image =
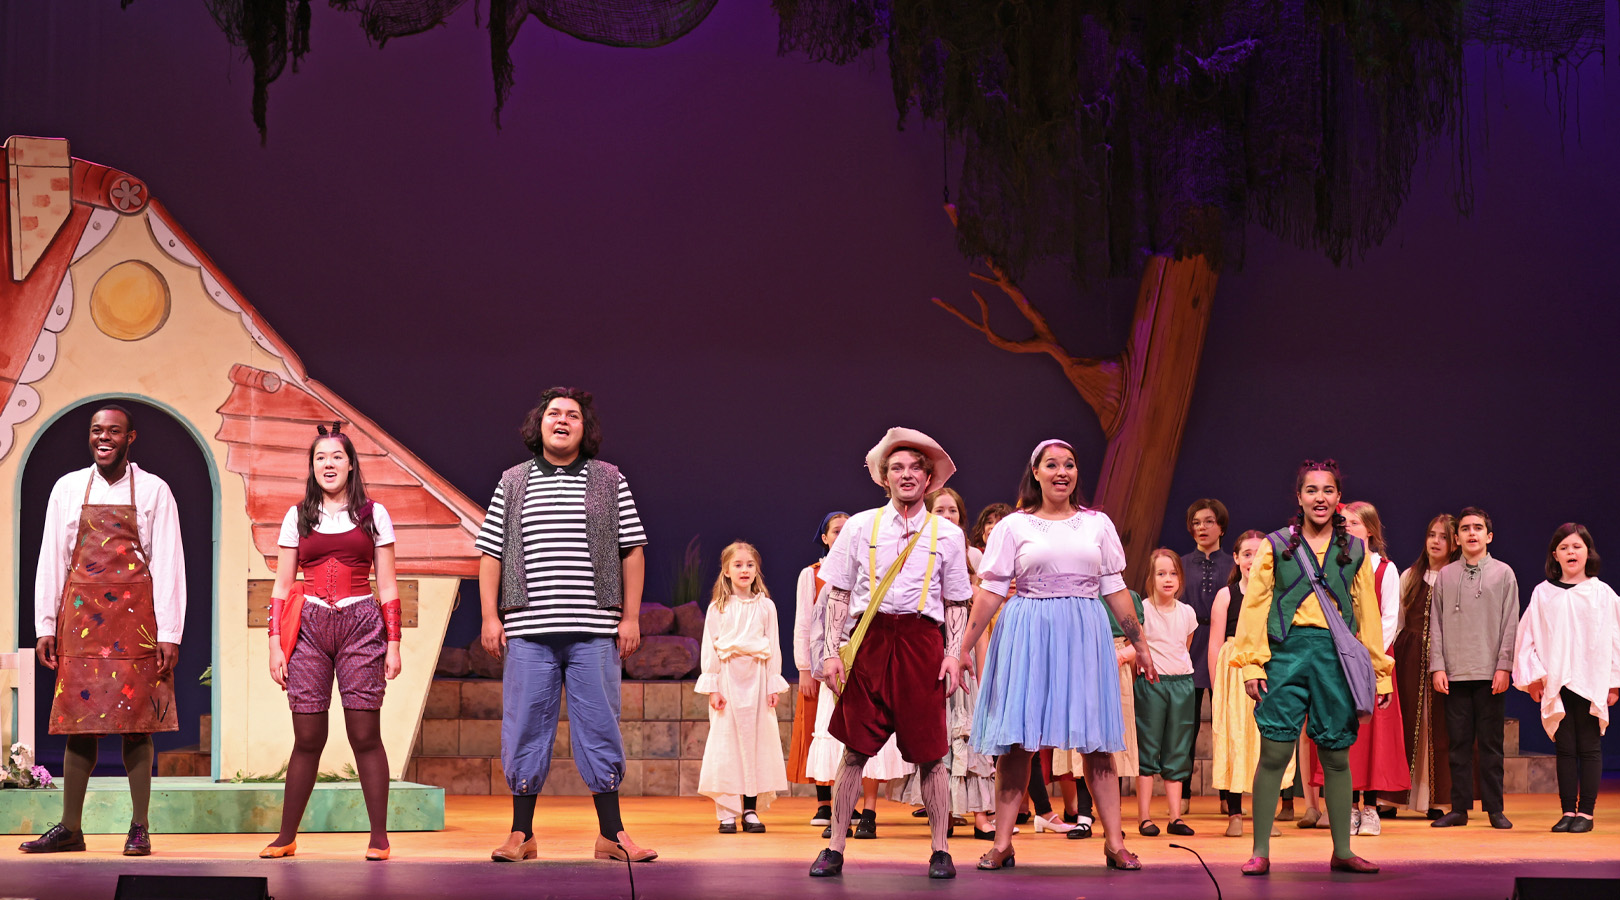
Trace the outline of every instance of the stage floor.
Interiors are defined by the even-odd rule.
[[[1141,838],[1129,827],[1127,841],[1146,866],[1138,873],[1111,873],[1103,867],[1101,837],[1072,842],[1061,835],[1022,833],[1016,838],[1017,868],[983,873],[972,866],[990,844],[968,838],[951,841],[959,878],[936,883],[925,878],[928,829],[902,805],[880,802],[878,840],[849,842],[842,879],[810,879],[804,873],[824,842],[807,823],[814,801],[783,798],[763,815],[769,833],[719,835],[708,803],[692,798],[625,798],[624,815],[638,841],[661,852],[659,861],[635,867],[636,896],[649,899],[755,900],[762,897],[844,898],[916,895],[984,898],[1016,895],[1021,900],[1098,900],[1113,897],[1214,898],[1215,889],[1190,852],[1168,847],[1169,837]],[[487,856],[510,828],[510,806],[507,797],[447,797],[445,832],[393,834],[394,860],[367,864],[362,834],[312,834],[301,837],[295,859],[258,861],[264,835],[154,835],[154,857],[125,859],[120,836],[90,835],[89,852],[31,857],[0,847],[0,897],[111,899],[118,874],[264,875],[280,900],[319,898],[386,900],[460,896],[491,900],[509,897],[631,897],[625,864],[591,859],[594,815],[588,798],[542,798],[539,861],[496,865]],[[1382,836],[1353,839],[1356,852],[1384,867],[1372,877],[1329,874],[1330,837],[1325,830],[1300,830],[1287,822],[1272,843],[1273,872],[1267,879],[1243,878],[1237,869],[1249,854],[1249,839],[1227,838],[1213,798],[1197,798],[1189,822],[1200,834],[1176,841],[1197,849],[1215,874],[1225,898],[1314,896],[1390,900],[1509,897],[1515,876],[1620,878],[1620,783],[1608,780],[1599,802],[1597,828],[1586,836],[1548,833],[1557,819],[1556,796],[1511,794],[1507,811],[1517,827],[1495,832],[1479,817],[1462,829],[1436,830],[1421,818],[1385,819]]]

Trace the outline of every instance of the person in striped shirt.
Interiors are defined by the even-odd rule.
[[[533,822],[537,798],[549,772],[563,693],[567,694],[574,763],[594,797],[599,824],[594,856],[638,862],[656,858],[656,852],[637,846],[626,833],[620,815],[618,792],[626,769],[619,725],[621,660],[637,650],[646,538],[628,483],[617,467],[597,459],[602,436],[591,393],[575,388],[552,388],[543,393],[520,431],[534,458],[503,472],[475,544],[482,554],[479,571],[483,648],[505,662],[503,674],[502,766],[513,796],[512,832],[491,857],[499,862],[532,859],[538,854]]]

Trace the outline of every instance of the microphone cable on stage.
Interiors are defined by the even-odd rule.
[[[624,852],[629,880],[630,892],[630,900],[636,900],[637,897],[634,883],[633,864],[630,859],[630,854],[627,848],[621,843],[615,841],[615,846],[618,846],[620,850]]]
[[[1173,843],[1169,843],[1169,847],[1186,850],[1195,856],[1215,887],[1217,892],[1216,900],[1221,900],[1222,896],[1220,885],[1213,874],[1197,852],[1191,848],[1186,846]]]

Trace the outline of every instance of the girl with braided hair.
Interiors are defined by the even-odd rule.
[[[297,830],[314,785],[328,730],[328,714],[334,676],[344,708],[344,721],[372,828],[366,859],[376,861],[389,859],[390,846],[386,830],[389,770],[379,726],[385,683],[400,674],[401,607],[395,575],[395,535],[387,509],[368,498],[354,446],[337,421],[321,427],[311,446],[304,500],[289,509],[282,524],[269,630],[269,665],[273,679],[289,694],[295,741],[287,766],[280,835],[258,855],[266,859],[295,855]],[[374,569],[377,585],[375,595],[368,584]],[[294,581],[300,569],[305,578]]]
[[[1246,692],[1256,702],[1255,719],[1261,739],[1259,762],[1254,778],[1254,855],[1242,868],[1244,875],[1265,875],[1269,870],[1269,846],[1276,799],[1302,725],[1317,748],[1324,771],[1324,791],[1334,844],[1331,870],[1375,874],[1379,868],[1350,852],[1351,784],[1348,756],[1360,726],[1352,691],[1340,663],[1328,616],[1339,616],[1368,652],[1376,679],[1377,706],[1387,706],[1392,688],[1390,658],[1385,654],[1377,593],[1364,542],[1348,533],[1338,507],[1342,487],[1339,469],[1335,461],[1307,461],[1298,470],[1295,489],[1298,512],[1287,527],[1268,535],[1250,569],[1235,637],[1236,650],[1230,664],[1242,669]],[[1325,609],[1321,596],[1328,597],[1335,609]]]

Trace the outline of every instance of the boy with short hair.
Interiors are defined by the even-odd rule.
[[[1513,826],[1503,812],[1503,746],[1506,691],[1510,684],[1520,606],[1516,578],[1511,568],[1487,552],[1493,536],[1490,516],[1479,507],[1466,507],[1455,525],[1462,556],[1442,569],[1432,590],[1430,667],[1435,691],[1447,695],[1446,713],[1451,781],[1451,811],[1430,824],[1435,827],[1466,825],[1473,802],[1473,756],[1477,745],[1482,772],[1482,805],[1494,828],[1507,829]]]
[[[1195,713],[1193,726],[1195,740],[1203,725],[1202,714],[1203,703],[1211,688],[1211,674],[1208,670],[1208,645],[1211,629],[1210,617],[1215,594],[1226,585],[1235,563],[1233,555],[1221,546],[1229,524],[1228,510],[1219,499],[1203,498],[1192,503],[1187,510],[1186,526],[1196,548],[1180,557],[1185,576],[1181,598],[1195,612],[1197,625],[1190,651],[1193,667]],[[1190,804],[1192,793],[1190,779],[1183,782],[1184,807]]]

